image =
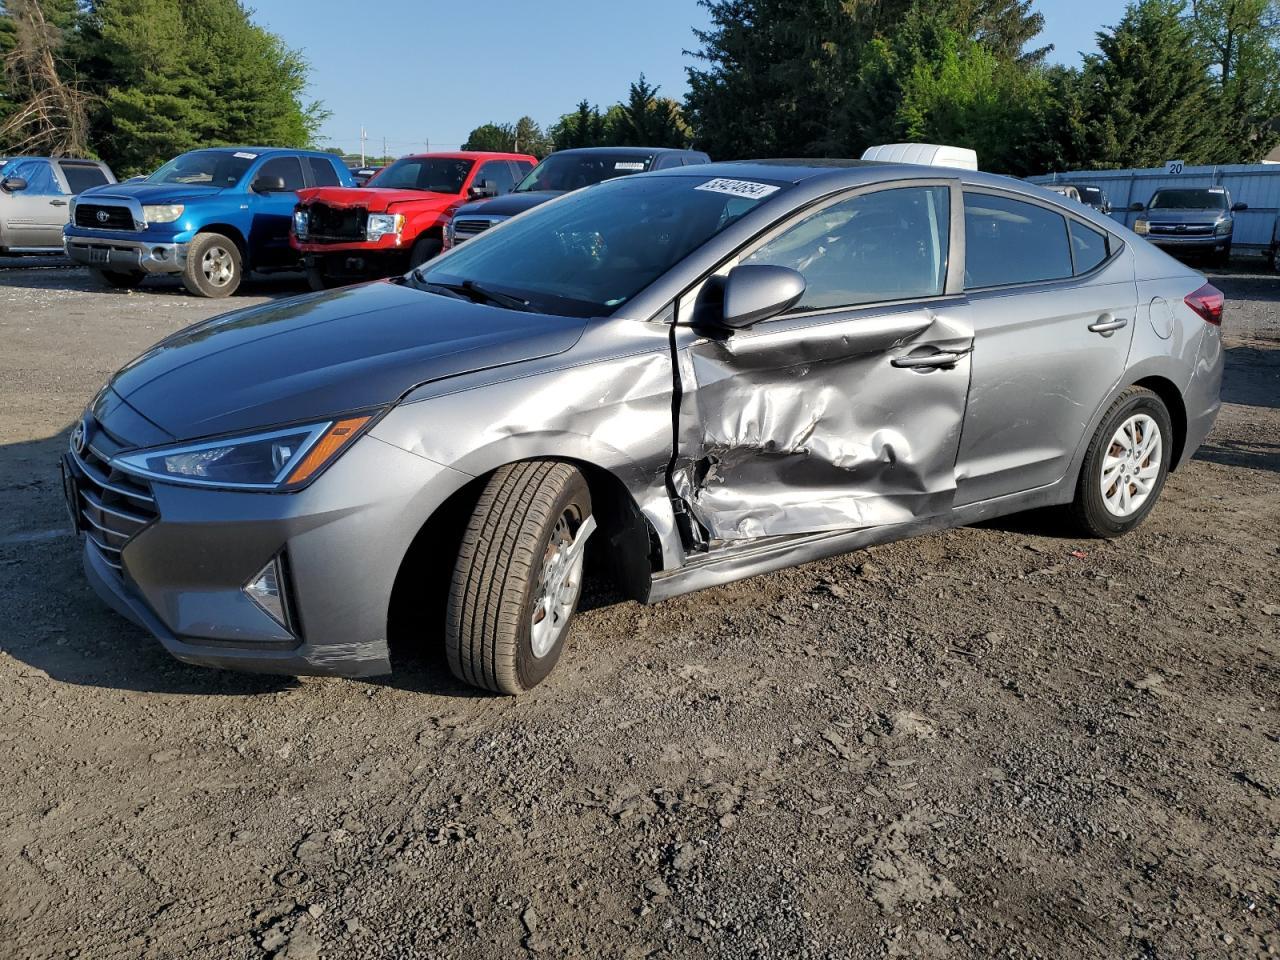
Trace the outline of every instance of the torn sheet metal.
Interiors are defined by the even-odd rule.
[[[933,516],[948,510],[955,494],[955,465],[968,387],[972,334],[963,305],[937,311],[917,308],[875,316],[855,315],[834,320],[778,321],[718,341],[698,338],[687,331],[679,356],[682,393],[679,415],[679,450],[672,479],[679,496],[713,541],[737,541],[773,536],[848,530]],[[964,354],[953,366],[923,372],[891,366],[895,357],[949,348]]]

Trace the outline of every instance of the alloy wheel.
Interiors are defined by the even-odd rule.
[[[1103,458],[1099,477],[1103,502],[1110,513],[1118,517],[1130,517],[1142,508],[1156,486],[1162,466],[1162,438],[1159,426],[1151,416],[1139,412],[1126,419],[1115,432]]]

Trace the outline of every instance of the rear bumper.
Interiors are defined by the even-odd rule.
[[[68,234],[63,240],[67,256],[76,263],[107,271],[130,272],[139,271],[150,274],[179,273],[185,266],[188,244],[173,242],[150,242],[134,239],[120,239],[104,236],[77,236]]]
[[[1185,444],[1179,466],[1189,461],[1210,433],[1221,409],[1221,390],[1225,361],[1221,332],[1220,328],[1206,325],[1197,357],[1195,370],[1184,396],[1187,414],[1187,428]]]

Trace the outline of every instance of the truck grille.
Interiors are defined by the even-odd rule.
[[[76,226],[94,229],[133,231],[137,229],[130,208],[123,206],[82,202],[77,204],[75,214]]]
[[[116,570],[122,570],[121,551],[133,538],[158,518],[155,500],[149,485],[135,477],[113,469],[105,458],[88,445],[77,451],[74,441],[67,460],[68,468],[77,481],[77,523],[104,561]]]
[[[1156,223],[1152,222],[1149,227],[1151,234],[1165,236],[1211,236],[1214,232],[1214,226],[1205,224],[1184,224]]]
[[[308,231],[307,242],[331,243],[361,241],[366,240],[367,207],[331,207],[323,203],[315,203],[308,206]]]
[[[488,219],[461,219],[455,221],[453,225],[453,233],[455,242],[461,242],[483,232],[494,225],[496,221]]]

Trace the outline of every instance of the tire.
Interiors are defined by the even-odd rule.
[[[311,290],[318,292],[327,290],[341,285],[341,283],[327,276],[319,267],[313,266],[307,266],[305,269],[306,278]]]
[[[1229,266],[1232,250],[1232,244],[1228,243],[1221,251],[1215,251],[1212,258],[1214,264],[1219,267],[1225,267]]]
[[[583,551],[595,525],[588,486],[580,471],[567,464],[553,461],[526,461],[500,468],[485,486],[467,526],[453,572],[446,616],[446,651],[451,671],[463,682],[509,696],[531,690],[551,672],[567,643],[573,616],[581,591]],[[562,584],[556,616],[548,613],[544,588],[549,577]]]
[[[417,240],[411,249],[409,260],[409,270],[420,266],[438,255],[441,251],[443,246],[442,239],[438,236],[423,235]]]
[[[232,295],[241,283],[243,270],[240,252],[235,242],[223,235],[215,233],[200,233],[190,242],[182,275],[183,284],[191,294],[208,298],[222,298]]]
[[[144,281],[146,274],[140,271],[123,272],[102,270],[95,268],[90,268],[90,274],[94,280],[103,285],[118,289],[135,289]]]
[[[1157,501],[1167,478],[1175,438],[1169,413],[1163,401],[1153,391],[1134,386],[1123,391],[1105,414],[1090,444],[1082,465],[1070,514],[1075,526],[1086,535],[1108,539],[1122,536],[1143,522]],[[1135,459],[1129,459],[1117,438],[1126,425],[1134,428],[1123,435],[1138,447]],[[1103,470],[1118,470],[1108,487]],[[1119,453],[1118,464],[1108,464],[1108,458]],[[1156,430],[1155,441],[1148,441],[1152,427]],[[1158,451],[1149,447],[1147,443],[1158,443]]]

